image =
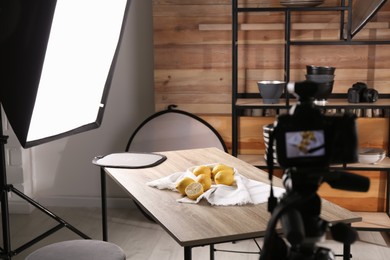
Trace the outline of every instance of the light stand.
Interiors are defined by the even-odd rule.
[[[113,77],[120,44],[124,30],[124,26],[131,0],[1,0],[0,8],[0,103],[19,142],[24,149],[65,137],[98,128],[101,124],[109,90]],[[3,134],[2,123],[0,114],[0,158],[1,162],[0,183],[0,195],[3,236],[3,248],[0,248],[0,258],[8,259],[60,229],[66,227],[85,239],[89,237],[11,185],[7,183],[5,147],[8,137]],[[12,192],[56,221],[57,225],[13,251],[11,245],[8,200],[8,192]]]
[[[0,258],[5,259],[10,259],[24,250],[45,238],[64,227],[69,229],[81,237],[87,239],[91,239],[89,237],[52,212],[17,189],[11,184],[7,183],[5,152],[5,145],[7,142],[8,137],[3,134],[2,118],[0,112],[0,158],[1,162],[0,181],[0,194],[3,241],[3,248],[0,248]],[[35,238],[12,251],[11,242],[9,215],[8,192],[12,192],[32,205],[53,219],[58,222],[58,224]]]

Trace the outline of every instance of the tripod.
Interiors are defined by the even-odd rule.
[[[337,223],[331,224],[320,218],[321,208],[321,200],[317,193],[318,186],[325,181],[333,187],[343,188],[346,190],[363,191],[368,189],[369,181],[364,177],[344,172],[331,172],[327,170],[297,170],[293,168],[285,170],[283,177],[283,183],[286,189],[286,192],[277,205],[273,208],[271,218],[268,224],[262,253],[261,260],[275,259],[286,260],[333,260],[335,256],[331,250],[327,248],[317,246],[316,243],[319,242],[328,229],[335,240],[344,244],[344,250],[343,259],[350,260],[350,246],[357,238],[357,232],[347,224],[343,223]],[[281,239],[275,230],[278,220],[281,220],[282,229],[288,243]],[[352,187],[346,187],[352,184]]]
[[[57,231],[64,227],[69,229],[83,238],[89,239],[89,237],[62,219],[49,210],[38,203],[17,189],[12,185],[7,183],[6,165],[5,154],[5,145],[7,142],[8,136],[4,136],[3,131],[1,112],[0,110],[0,158],[1,162],[0,177],[0,195],[1,209],[3,241],[3,248],[0,247],[0,259],[10,259],[24,250],[38,242]],[[32,205],[53,219],[58,222],[58,224],[30,241],[22,245],[16,249],[12,251],[11,244],[11,239],[10,228],[9,215],[8,192],[12,192]]]

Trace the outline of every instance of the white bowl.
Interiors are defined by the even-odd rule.
[[[384,149],[378,148],[370,148],[367,147],[363,148],[359,148],[358,153],[358,159],[360,163],[367,164],[374,164],[378,163],[383,160],[386,156],[386,152]]]

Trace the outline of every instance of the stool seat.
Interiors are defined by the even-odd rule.
[[[125,260],[126,256],[123,250],[118,246],[114,244],[107,242],[96,240],[71,240],[56,243],[45,246],[31,253],[25,260]]]

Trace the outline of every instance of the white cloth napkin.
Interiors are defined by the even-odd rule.
[[[270,190],[270,185],[249,179],[239,174],[239,173],[235,168],[234,180],[235,178],[235,185],[230,186],[219,184],[213,184],[210,189],[205,192],[195,200],[192,200],[186,197],[177,200],[178,202],[187,203],[197,203],[204,198],[212,205],[222,206],[252,204],[260,204],[268,201]],[[192,172],[193,167],[184,172],[178,172],[170,175],[147,183],[148,186],[154,187],[160,189],[167,189],[177,191],[175,187],[177,181],[185,177],[190,177],[194,179],[197,177]],[[273,187],[275,196],[278,197],[285,191],[283,188]]]

